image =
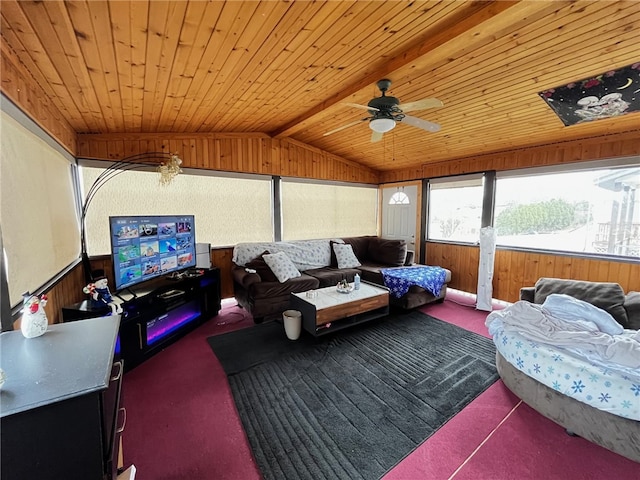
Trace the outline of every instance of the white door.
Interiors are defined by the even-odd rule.
[[[382,192],[382,216],[381,227],[382,237],[393,239],[404,239],[407,243],[408,250],[415,251],[414,261],[418,262],[419,248],[416,248],[416,240],[419,234],[417,227],[417,220],[419,213],[419,204],[418,185],[411,185],[388,187],[383,187]]]

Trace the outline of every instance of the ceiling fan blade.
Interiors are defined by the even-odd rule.
[[[422,100],[421,100],[404,104],[400,104],[399,107],[403,112],[406,112],[430,108],[442,107],[444,105],[443,102],[438,99],[434,98],[427,98]]]
[[[371,139],[371,143],[374,143],[380,141],[383,137],[383,133],[381,132],[372,131]]]
[[[323,136],[327,136],[342,130],[358,124],[362,122],[363,121],[368,120],[368,118],[364,118],[350,123],[337,128],[327,132],[323,134]]]
[[[423,119],[407,115],[402,118],[401,122],[430,132],[436,132],[440,130],[440,125]]]
[[[350,106],[350,107],[362,109],[366,110],[370,110],[379,111],[379,109],[375,107],[367,106],[362,105],[353,103],[341,103],[344,105]]]

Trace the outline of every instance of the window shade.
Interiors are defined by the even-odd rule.
[[[298,182],[287,180],[282,183],[283,240],[315,239],[364,235],[376,235],[377,230],[378,191],[376,187],[364,186],[346,186],[340,185]]]
[[[0,221],[2,225],[3,245],[6,253],[9,296],[12,308],[21,302],[23,292],[35,292],[80,257],[79,221],[77,213],[72,176],[72,157],[62,153],[45,141],[46,134],[20,112],[9,114],[4,102],[1,114],[1,170]]]

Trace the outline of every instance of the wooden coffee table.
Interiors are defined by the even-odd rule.
[[[389,314],[389,290],[384,287],[365,282],[361,282],[360,288],[349,293],[339,293],[335,286],[313,290],[315,296],[308,296],[309,292],[291,293],[291,308],[300,311],[302,315],[302,327],[314,336],[318,336],[381,317]]]

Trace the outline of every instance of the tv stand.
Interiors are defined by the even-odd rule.
[[[130,370],[206,321],[217,315],[221,307],[220,290],[220,269],[212,268],[195,275],[185,276],[180,280],[161,278],[155,279],[140,285],[134,291],[127,289],[131,295],[122,303],[123,313],[120,330],[120,344],[121,354],[126,369]]]
[[[217,315],[221,307],[220,272],[216,267],[209,269],[198,269],[178,280],[161,277],[118,291],[114,296],[121,300],[122,313],[118,345],[126,370],[135,367],[197,326]],[[111,315],[111,308],[107,305],[98,305],[88,299],[62,308],[63,322]]]

